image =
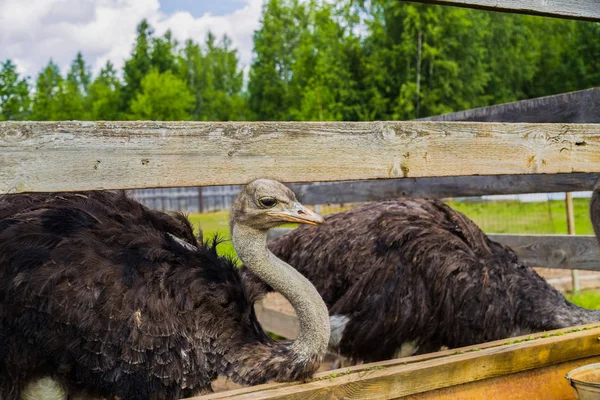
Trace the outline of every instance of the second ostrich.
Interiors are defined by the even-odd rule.
[[[197,242],[186,219],[150,210],[123,195],[111,192],[100,192],[8,195],[0,197],[0,367],[0,399],[17,400],[27,384],[49,376],[68,385],[71,393],[136,400],[157,400],[176,399],[209,389],[212,381],[221,373],[242,384],[256,384],[271,380],[294,380],[308,377],[317,369],[327,346],[330,330],[326,306],[312,284],[294,269],[267,251],[267,230],[286,222],[317,224],[324,220],[298,203],[293,193],[280,183],[268,180],[257,180],[247,185],[234,203],[230,222],[234,246],[245,265],[267,284],[284,295],[295,307],[300,321],[301,333],[295,342],[274,342],[263,332],[252,308],[262,286],[246,280],[232,262],[217,256],[216,247]]]
[[[315,228],[301,227],[271,242],[268,246],[274,254],[290,263],[315,284],[330,310],[332,331],[330,346],[349,358],[368,362],[434,351],[444,346],[455,348],[535,332],[600,321],[600,311],[591,311],[574,305],[529,267],[523,264],[511,249],[489,239],[473,221],[439,201],[419,199],[401,199],[374,203],[325,217],[327,223]],[[594,203],[600,220],[600,200],[596,199]]]

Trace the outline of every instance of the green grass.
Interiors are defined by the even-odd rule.
[[[202,229],[204,240],[206,240],[217,234],[221,237],[226,240],[217,246],[219,254],[225,254],[233,256],[237,256],[230,240],[229,221],[229,211],[217,211],[219,212],[199,213],[190,214],[188,217],[194,228],[197,234],[198,228]]]
[[[591,289],[587,289],[576,293],[570,293],[565,295],[566,298],[573,303],[581,307],[589,309],[600,309],[600,292],[596,290]]]
[[[555,200],[554,201],[529,203],[514,201],[470,202],[460,201],[449,201],[448,204],[455,209],[462,212],[470,218],[487,233],[539,234],[563,234],[567,232],[565,201]],[[589,199],[582,199],[578,198],[573,200],[574,207],[576,234],[594,234],[589,217]]]

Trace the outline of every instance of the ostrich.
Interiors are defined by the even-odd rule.
[[[269,247],[274,254],[292,265],[314,283],[329,308],[331,327],[330,348],[355,361],[370,362],[435,351],[443,347],[455,348],[535,332],[600,321],[600,311],[585,310],[569,302],[530,267],[522,263],[511,249],[491,240],[467,217],[439,201],[420,199],[400,199],[373,203],[325,217],[326,223],[314,228],[301,227],[270,242]],[[597,227],[600,227],[600,199],[596,203]]]
[[[266,246],[267,230],[283,223],[320,224],[322,217],[303,207],[288,188],[275,181],[260,179],[247,185],[234,203],[230,220],[233,244],[244,265],[264,282],[248,281],[232,261],[216,255],[216,242],[198,243],[186,218],[150,210],[121,193],[101,192],[7,195],[0,197],[0,371],[0,399],[16,400],[28,383],[49,379],[67,385],[70,393],[128,399],[174,399],[210,390],[211,381],[224,374],[239,383],[252,385],[271,380],[282,381],[308,378],[317,369],[326,349],[330,332],[327,308],[313,285],[294,269],[268,251]],[[254,314],[253,304],[266,284],[283,294],[294,306],[299,316],[301,333],[294,342],[275,342],[264,333]]]

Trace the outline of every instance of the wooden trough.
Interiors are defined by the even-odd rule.
[[[593,90],[435,117],[428,121],[347,123],[291,123],[269,122],[248,123],[86,122],[0,122],[0,193],[196,186],[242,184],[255,177],[269,177],[292,184],[305,204],[377,200],[401,196],[439,197],[583,190],[590,190],[600,175],[600,155],[599,92]],[[476,346],[358,366],[317,374],[310,382],[275,383],[217,393],[194,399],[438,399],[571,399],[575,396],[564,378],[565,372],[582,365],[600,361],[600,324],[497,341]],[[512,246],[530,263],[548,267],[599,270],[598,250],[593,237],[498,235],[494,239]],[[422,2],[594,21],[600,21],[599,0],[426,0]],[[265,329],[292,339],[297,333],[297,319],[293,316],[257,304],[257,313]],[[504,116],[520,112],[521,120]],[[446,122],[460,120],[495,122]]]
[[[461,399],[542,399],[546,400],[574,398],[573,391],[564,378],[565,374],[572,369],[591,363],[600,362],[600,324],[593,324],[492,342],[479,345],[335,370],[317,374],[308,383],[273,383],[191,398],[195,400],[215,400],[219,399],[242,400],[287,399],[291,400],[322,399],[363,399],[368,400],[391,399],[438,399],[442,398]]]

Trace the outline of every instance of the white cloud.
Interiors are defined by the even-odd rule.
[[[120,68],[130,53],[136,37],[135,27],[145,17],[154,28],[158,36],[170,29],[177,40],[181,42],[189,38],[202,43],[209,29],[218,36],[225,34],[229,35],[238,51],[243,65],[249,66],[252,56],[252,34],[258,26],[263,0],[245,0],[245,6],[227,15],[216,16],[208,14],[195,18],[188,12],[177,12],[167,16],[160,9],[159,0],[0,0],[0,61],[11,59],[16,63],[20,72],[30,76],[34,79],[52,57],[65,73],[78,50],[82,53],[95,74],[109,60]]]

